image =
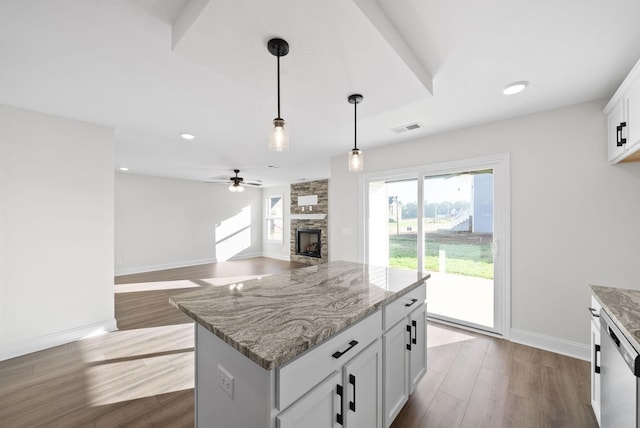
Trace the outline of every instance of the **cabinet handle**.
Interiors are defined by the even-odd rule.
[[[353,387],[353,401],[349,401],[349,409],[354,412],[356,412],[356,379],[354,375],[350,373],[349,378],[349,382]]]
[[[406,346],[406,349],[410,351],[411,351],[412,347],[411,348],[412,338],[412,327],[409,325],[406,326],[406,331],[409,332],[409,342]]]
[[[616,128],[617,134],[616,138],[617,138],[616,142],[618,147],[620,147],[625,144],[626,144],[626,138],[622,138],[622,133],[623,129],[627,126],[627,122],[621,122]]]
[[[599,374],[600,372],[600,367],[598,364],[598,355],[600,352],[600,345],[596,344],[594,348],[594,372]]]
[[[615,343],[617,347],[620,347],[620,341],[617,337],[616,335],[610,327],[608,327],[608,332],[610,336]]]
[[[588,308],[589,312],[591,313],[592,317],[597,318],[601,317],[600,316],[598,312],[597,312],[595,308],[589,307]]]
[[[338,384],[336,390],[337,395],[340,397],[340,412],[336,414],[336,422],[341,425],[343,425],[343,388],[342,386]]]
[[[339,358],[350,350],[359,343],[357,342],[359,341],[353,340],[349,342],[349,347],[343,351],[337,351],[334,353],[332,355],[333,358],[337,359]]]
[[[417,321],[413,320],[412,322],[412,326],[414,329],[414,335],[412,339],[411,340],[412,344],[417,344]]]
[[[411,303],[408,303],[403,306],[408,307],[409,307],[416,303],[419,300],[414,298],[412,300],[411,298]]]

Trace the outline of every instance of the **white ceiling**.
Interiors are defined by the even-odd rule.
[[[262,180],[265,187],[330,176],[330,157],[345,155],[353,145],[353,108],[346,96],[357,91],[365,96],[358,108],[358,146],[365,151],[374,147],[609,96],[640,57],[640,0],[629,0],[109,0],[0,0],[0,103],[114,127],[116,138],[116,167],[127,166],[133,173],[207,181],[210,177],[229,176],[236,167],[247,180]],[[268,152],[268,129],[276,113],[276,59],[266,49],[268,39],[278,36],[290,42],[290,53],[281,59],[282,115],[290,128],[291,151],[283,153]],[[526,92],[508,97],[501,94],[502,86],[517,80],[531,81]],[[424,128],[396,135],[390,129],[417,122]],[[198,137],[190,142],[180,139],[180,132],[191,132]]]

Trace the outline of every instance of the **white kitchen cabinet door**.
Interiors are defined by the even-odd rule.
[[[411,350],[408,352],[409,356],[409,394],[413,393],[417,385],[425,374],[426,370],[426,305],[422,305],[410,314],[411,339]]]
[[[407,372],[408,373],[409,356],[406,349],[409,338],[409,334],[406,329],[407,325],[406,318],[404,319],[388,330],[383,336],[384,368],[383,374],[384,378],[384,418],[385,427],[389,427],[407,401],[409,393]]]
[[[627,130],[626,134],[627,138],[625,149],[630,152],[636,152],[640,146],[640,78],[636,78],[635,84],[630,89],[626,101],[626,116]]]
[[[345,428],[381,428],[382,424],[382,346],[380,340],[376,341],[361,352],[346,364],[343,369],[343,382],[345,394],[344,412],[346,416]]]
[[[281,428],[337,428],[343,426],[338,420],[340,416],[344,417],[344,410],[340,408],[344,401],[339,394],[344,394],[344,390],[342,387],[342,373],[338,372],[334,372],[334,374],[313,389],[285,411],[278,416],[278,426]]]

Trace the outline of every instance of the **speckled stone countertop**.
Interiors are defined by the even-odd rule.
[[[636,351],[640,352],[640,290],[633,290],[592,285],[590,287],[595,297],[610,316],[616,325],[622,332]]]
[[[278,367],[422,284],[431,275],[413,271],[383,268],[348,262],[333,262],[298,269],[285,273],[268,276],[226,286],[214,286],[170,298],[170,303],[185,313],[225,342],[267,370]]]

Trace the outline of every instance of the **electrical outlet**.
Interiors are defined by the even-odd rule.
[[[218,365],[217,368],[218,380],[218,384],[222,390],[224,390],[231,399],[233,399],[234,385],[234,380],[233,376],[226,371],[222,366]]]

